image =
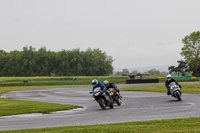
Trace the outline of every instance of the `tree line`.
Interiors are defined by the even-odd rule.
[[[66,50],[59,51],[57,52],[51,51],[46,49],[46,47],[41,47],[41,48],[37,50],[31,46],[26,46],[25,48],[24,46],[22,51],[17,51],[17,50],[9,52],[6,52],[2,50],[0,50],[0,76],[50,76],[54,75],[59,76],[104,76],[109,75],[113,73],[113,69],[112,62],[114,61],[112,57],[107,55],[106,53],[99,49],[93,49],[89,48],[85,51],[81,51],[80,49]]]
[[[123,68],[125,69],[122,69],[121,73],[120,71],[115,72],[114,76],[115,75],[117,76],[122,75],[137,74],[142,73],[137,70],[132,70],[130,73],[129,70],[127,68]],[[167,75],[167,72],[162,72],[154,68],[155,69],[151,69],[147,71],[143,72],[141,72],[145,74],[150,74],[152,76],[160,76]]]

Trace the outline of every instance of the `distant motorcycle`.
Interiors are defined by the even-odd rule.
[[[111,94],[114,104],[115,103],[120,106],[122,103],[121,98],[122,98],[118,92],[113,88],[109,88],[108,90]]]
[[[106,107],[114,108],[112,107],[114,107],[114,103],[112,98],[111,100],[108,95],[103,91],[100,89],[100,87],[96,88],[95,87],[94,93],[94,97],[95,99],[99,104],[102,109],[106,109]],[[92,94],[92,92],[89,93]]]
[[[179,86],[180,85],[178,85],[174,82],[172,82],[169,84],[171,96],[178,99],[179,101],[182,100],[181,97],[181,90]]]

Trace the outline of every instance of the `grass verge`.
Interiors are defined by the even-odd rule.
[[[187,119],[183,119],[163,120],[148,121],[140,122],[131,122],[123,123],[111,124],[97,125],[79,126],[61,127],[53,128],[33,129],[24,130],[6,131],[2,131],[2,133],[12,133],[10,132],[19,133],[67,133],[177,133],[200,132],[200,127],[199,129],[200,122],[200,118],[188,118]]]
[[[0,98],[0,116],[4,116],[20,114],[35,113],[46,113],[58,111],[65,110],[73,109],[77,108],[81,108],[81,106],[73,105],[67,105],[51,103],[38,102],[30,101],[15,100],[3,98]],[[1,87],[0,90],[0,94],[11,91],[23,90],[32,89],[38,89],[49,88],[66,87],[73,87],[68,85],[68,86],[31,86],[12,87]]]
[[[106,79],[110,81],[110,82],[119,83],[125,83],[126,79],[128,79],[128,76],[60,76],[56,77],[46,76],[48,77],[43,76],[41,77],[0,77],[0,87],[7,86],[44,86],[61,85],[87,85],[92,83],[90,82],[94,79],[96,79],[101,82],[102,82]],[[76,78],[77,80],[74,79]]]

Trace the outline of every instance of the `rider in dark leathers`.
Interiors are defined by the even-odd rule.
[[[106,86],[107,90],[110,88],[114,88],[116,92],[117,91],[119,94],[119,89],[117,87],[114,83],[109,83],[107,79],[106,81],[105,79],[104,84]]]
[[[167,81],[166,79],[165,85],[167,89],[167,95],[168,95],[172,94],[170,93],[170,89],[169,85],[171,82],[175,82],[178,86],[179,84],[180,89],[181,87],[181,85],[177,82],[178,81],[174,79],[170,76],[172,75],[167,75]]]

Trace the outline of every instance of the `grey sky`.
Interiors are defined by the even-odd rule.
[[[200,25],[200,0],[0,0],[0,48],[6,51],[21,50],[25,46],[32,46],[38,49],[43,46],[46,46],[48,50],[59,51],[63,49],[70,50],[75,48],[79,48],[84,51],[88,48],[99,48],[115,59],[113,63],[114,68],[124,68],[139,67],[163,65],[177,65],[177,60],[183,59],[180,54],[183,45],[181,40],[192,32],[199,31]]]

